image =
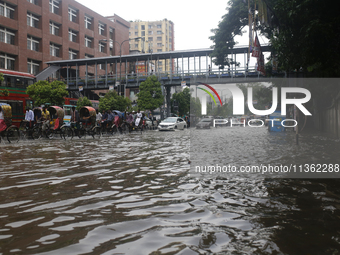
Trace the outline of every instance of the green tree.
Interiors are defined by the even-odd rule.
[[[9,96],[9,91],[6,89],[1,89],[0,92],[0,96]],[[4,78],[2,73],[0,73],[0,86],[2,82],[3,82]]]
[[[161,84],[158,80],[156,76],[152,75],[154,76],[149,76],[145,81],[141,83],[139,88],[140,90],[136,97],[138,97],[137,102],[139,109],[144,110],[149,110],[153,111],[154,110],[162,105],[164,100],[164,96],[162,95]]]
[[[232,0],[228,2],[227,14],[222,17],[222,21],[218,24],[218,28],[210,30],[214,35],[209,38],[214,42],[214,50],[211,55],[214,59],[214,63],[222,68],[225,66],[229,66],[234,63],[232,59],[228,57],[228,51],[234,47],[236,43],[234,39],[236,35],[243,35],[242,28],[248,24],[248,5],[242,0]]]
[[[272,55],[277,56],[279,66],[284,70],[289,72],[302,69],[306,76],[321,77],[340,77],[340,63],[338,60],[340,56],[339,46],[340,36],[340,17],[338,14],[338,8],[332,8],[334,2],[330,0],[317,0],[313,1],[307,0],[257,0],[256,11],[260,15],[259,9],[263,6],[267,6],[266,11],[269,11],[269,18],[267,23],[260,22],[261,17],[257,17],[255,26],[255,30],[269,39],[269,42],[272,46]],[[215,34],[209,38],[214,41],[214,49],[212,56],[216,65],[222,66],[231,64],[230,59],[228,57],[228,51],[233,48],[236,43],[234,39],[235,35],[242,35],[242,30],[248,23],[248,2],[241,0],[230,0],[228,3],[227,13],[223,17],[222,21],[218,24],[218,28],[211,30]],[[250,4],[251,8],[250,12],[254,14],[254,0],[250,0]]]
[[[108,91],[110,92],[106,93],[104,97],[99,99],[99,111],[114,110],[124,111],[127,109],[131,108],[131,100],[122,96],[119,96],[116,91]]]
[[[28,87],[26,92],[34,101],[35,105],[40,105],[44,104],[49,103],[52,105],[57,105],[59,106],[64,104],[64,99],[68,94],[65,83],[64,83],[60,81],[54,81],[50,83],[47,81],[39,81],[29,86]]]
[[[190,114],[195,116],[197,117],[201,117],[201,104],[200,99],[195,97],[191,97],[190,102]]]
[[[248,115],[252,115],[248,107],[248,93],[247,91],[249,87],[251,87],[253,92],[253,102],[256,101],[256,104],[253,105],[255,109],[260,110],[265,110],[265,107],[271,105],[272,101],[272,86],[268,87],[260,83],[249,83],[247,84],[237,84],[237,87],[240,88],[245,96],[245,114]]]
[[[178,106],[178,111],[180,116],[185,115],[190,111],[190,98],[191,100],[190,90],[189,88],[185,88],[184,90],[178,93],[174,93],[171,100],[172,112],[174,112],[174,107],[175,101]]]
[[[91,106],[91,107],[93,106],[91,101],[86,97],[83,97],[79,98],[77,102],[77,105],[76,109],[79,110],[80,110],[81,107],[86,106]]]

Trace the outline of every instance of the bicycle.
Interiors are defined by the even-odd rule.
[[[100,137],[101,133],[101,132],[97,130],[101,129],[95,125],[92,124],[86,125],[88,123],[83,124],[83,122],[81,122],[79,123],[78,136],[79,138],[84,137],[86,137],[86,135],[91,135],[94,139],[96,135]]]
[[[12,126],[7,127],[4,131],[0,132],[0,141],[1,143],[1,138],[4,139],[6,137],[9,143],[18,142],[20,138],[20,134],[19,130],[16,126],[12,125]]]
[[[6,137],[9,143],[16,142],[18,142],[20,138],[20,135],[19,128],[13,125],[12,124],[12,110],[11,106],[5,103],[0,103],[0,108],[1,106],[4,113],[4,121],[6,125],[6,129],[0,132],[0,143],[2,138]]]
[[[32,138],[33,139],[37,139],[41,138],[42,134],[42,130],[41,129],[42,123],[40,122],[33,124],[33,126],[32,127],[28,127],[28,121],[24,120],[22,120],[19,127],[20,137],[22,139]]]

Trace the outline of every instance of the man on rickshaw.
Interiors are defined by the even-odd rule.
[[[43,123],[42,126],[42,132],[46,134],[46,128],[47,130],[50,126],[50,112],[48,111],[46,106],[43,106],[42,117],[41,119]]]
[[[140,114],[140,110],[138,110],[136,116],[135,122],[135,126],[138,127],[141,121],[143,115],[142,114],[141,112]]]
[[[128,112],[126,113],[127,117],[126,115],[126,122],[130,125],[128,126],[132,126],[133,120],[134,122],[133,116],[131,112],[130,113]]]
[[[33,109],[34,115],[35,123],[40,123],[42,118],[42,112],[40,108],[37,107]]]
[[[25,121],[27,122],[26,125],[28,129],[32,128],[33,127],[34,119],[34,113],[30,107],[28,105],[26,108]]]
[[[102,113],[101,125],[101,129],[104,130],[106,128],[107,124],[108,115],[107,111],[103,110]]]
[[[113,110],[114,116],[114,123],[115,125],[122,134],[122,125],[123,121],[124,113],[115,110],[114,112]]]
[[[91,124],[93,123],[91,123],[91,119],[90,116],[91,118],[89,111],[84,111],[81,117],[81,120],[80,120],[85,128],[88,128],[88,125]]]
[[[114,120],[115,115],[114,114],[111,110],[109,110],[108,117],[107,121],[108,121],[109,126],[112,126],[112,124]]]
[[[79,128],[79,121],[80,119],[78,109],[77,111],[75,106],[72,106],[71,118],[71,122],[75,124],[76,128]]]

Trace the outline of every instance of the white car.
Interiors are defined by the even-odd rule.
[[[240,126],[244,125],[244,119],[243,121],[239,118],[231,118],[229,121],[229,125],[236,126]]]
[[[182,129],[182,130],[187,127],[187,124],[183,118],[177,117],[169,117],[163,120],[163,121],[159,123],[158,128],[159,131],[173,130],[178,129]]]

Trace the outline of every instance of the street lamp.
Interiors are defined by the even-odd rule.
[[[122,63],[121,59],[122,55],[122,47],[123,43],[128,41],[133,40],[141,39],[143,37],[138,37],[134,38],[130,38],[121,42],[121,43],[117,41],[113,41],[111,38],[110,41],[115,42],[119,45],[119,49],[120,63],[120,72],[119,79],[121,83],[121,69]],[[109,40],[105,39],[101,39],[103,40],[99,40],[99,42],[106,42]],[[124,97],[126,96],[125,89],[126,91],[125,83],[124,85]],[[113,56],[114,49],[113,44],[112,47],[112,54]]]

